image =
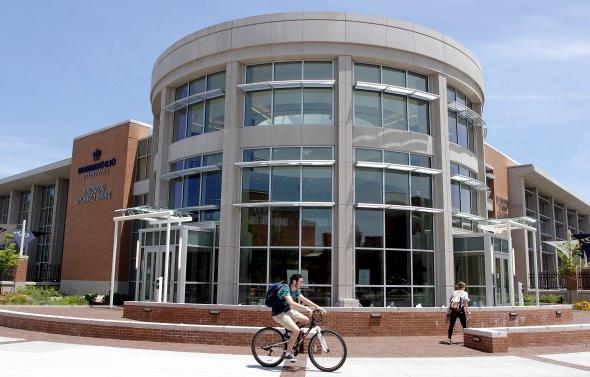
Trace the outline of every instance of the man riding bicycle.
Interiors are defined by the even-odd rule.
[[[303,284],[303,276],[300,274],[294,274],[290,277],[289,284],[281,287],[277,294],[278,299],[278,303],[272,307],[273,320],[285,328],[291,331],[291,333],[285,354],[285,359],[293,362],[297,361],[292,353],[292,349],[297,340],[298,335],[300,330],[299,326],[306,326],[309,322],[309,318],[300,312],[301,311],[311,314],[314,313],[312,309],[301,304],[301,302],[325,313],[325,310],[301,294],[301,288]]]

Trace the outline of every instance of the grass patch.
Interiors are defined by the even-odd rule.
[[[0,295],[0,305],[88,305],[88,301],[82,296],[67,296],[58,290],[52,287],[37,287],[29,286],[18,289],[17,292]]]

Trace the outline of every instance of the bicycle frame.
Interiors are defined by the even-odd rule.
[[[327,346],[326,342],[323,336],[321,327],[317,325],[315,317],[315,310],[311,318],[309,323],[301,328],[298,337],[297,341],[292,349],[298,350],[300,346],[304,341],[309,334],[317,334],[319,340],[323,351],[328,352],[329,350]],[[290,331],[285,328],[284,336],[286,340],[280,343],[272,345],[273,346],[280,344],[288,343],[290,335]]]

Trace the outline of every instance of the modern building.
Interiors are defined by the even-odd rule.
[[[382,17],[371,17],[342,13],[281,13],[234,20],[206,28],[179,40],[162,53],[154,65],[150,97],[153,115],[153,132],[141,122],[129,121],[75,139],[70,168],[64,233],[61,288],[69,293],[108,292],[112,270],[116,291],[137,299],[189,303],[260,304],[268,285],[297,272],[304,274],[310,298],[326,306],[443,306],[457,279],[467,280],[475,305],[501,305],[509,302],[508,236],[482,231],[479,226],[492,214],[525,216],[517,210],[489,207],[486,182],[503,174],[504,165],[487,164],[482,115],[484,96],[481,64],[465,47],[447,36],[422,26]],[[10,223],[17,221],[17,198],[25,188],[10,186],[21,178],[10,177],[0,181],[0,192],[9,207]],[[588,207],[578,206],[575,213],[578,224],[587,224]],[[492,193],[508,197],[508,189],[495,179]],[[116,260],[111,266],[114,231]],[[517,269],[527,268],[518,258]],[[518,269],[517,279],[527,273]]]

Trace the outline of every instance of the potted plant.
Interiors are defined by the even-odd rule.
[[[571,239],[570,235],[567,241],[564,241],[558,249],[559,265],[558,271],[560,276],[566,277],[567,290],[577,290],[577,273],[581,265],[580,251],[579,244]]]

